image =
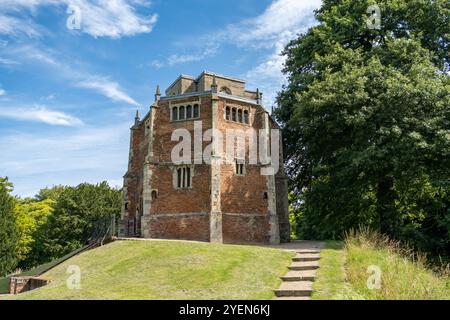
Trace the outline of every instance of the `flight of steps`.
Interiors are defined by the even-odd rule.
[[[316,275],[316,271],[319,267],[320,251],[319,249],[301,249],[296,251],[296,256],[292,258],[292,263],[289,267],[289,271],[285,276],[281,277],[282,281],[280,288],[274,291],[277,300],[310,300],[312,293],[312,285]]]

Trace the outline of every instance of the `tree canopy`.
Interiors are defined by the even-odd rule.
[[[376,1],[325,0],[315,16],[319,23],[290,43],[285,49],[286,63],[284,71],[289,81],[278,97],[278,106],[274,112],[284,131],[284,147],[286,163],[301,216],[301,231],[304,238],[339,238],[345,231],[362,225],[369,226],[391,236],[409,241],[422,249],[439,253],[450,252],[450,111],[449,55],[450,14],[448,1],[416,0],[376,0],[381,10],[381,24],[379,29],[367,27],[367,8]]]
[[[40,246],[39,250],[44,253],[37,255],[41,257],[41,263],[51,260],[50,258],[58,258],[84,245],[92,235],[94,224],[100,219],[104,217],[114,215],[119,216],[121,208],[121,191],[110,187],[106,181],[98,184],[83,183],[75,187],[66,187],[58,191],[58,196],[53,209],[53,213],[49,215],[46,224],[42,226],[41,233],[42,237],[39,241]]]
[[[0,258],[0,276],[3,276],[14,270],[17,264],[19,257],[17,251],[19,244],[19,234],[14,213],[14,208],[15,200],[11,195],[13,185],[8,180],[8,178],[0,177]]]

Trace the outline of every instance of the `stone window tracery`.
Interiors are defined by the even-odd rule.
[[[249,124],[250,121],[249,116],[249,111],[241,108],[226,106],[225,109],[224,116],[225,120],[241,123],[245,124]]]
[[[187,165],[183,165],[181,166],[177,166],[174,171],[174,183],[176,188],[179,189],[188,189],[192,187],[192,184],[193,170],[192,166]]]
[[[185,120],[196,119],[200,117],[200,107],[198,103],[194,104],[180,105],[170,107],[172,111],[171,114],[171,121],[181,121]]]

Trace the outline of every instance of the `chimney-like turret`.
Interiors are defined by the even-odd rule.
[[[211,89],[212,93],[216,93],[218,92],[217,87],[218,89],[217,83],[216,76],[214,73],[213,77],[213,81],[211,87]]]
[[[135,125],[138,125],[140,121],[140,119],[139,110],[136,111],[135,121]]]
[[[161,97],[160,87],[158,83],[155,95],[155,101],[159,101]]]

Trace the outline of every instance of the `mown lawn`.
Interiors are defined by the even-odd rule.
[[[365,299],[388,300],[405,300],[450,299],[450,279],[447,275],[435,273],[426,267],[424,261],[402,253],[397,244],[390,243],[375,236],[365,235],[350,236],[345,242],[327,242],[327,246],[321,253],[320,267],[314,287],[313,299]],[[369,266],[379,268],[381,281],[379,288],[369,288],[368,284],[375,284],[369,277],[374,276],[373,271],[368,272]]]
[[[42,288],[8,298],[17,299],[270,299],[274,297],[273,292],[281,283],[279,276],[286,274],[292,254],[281,250],[251,246],[244,246],[175,241],[118,241],[81,254],[70,259],[42,276],[52,280],[51,284]],[[66,282],[70,274],[65,273],[70,265],[79,266],[81,271],[81,289],[68,289]]]

